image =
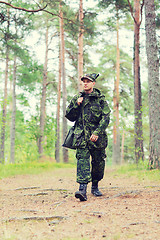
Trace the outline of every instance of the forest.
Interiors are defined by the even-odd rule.
[[[113,164],[132,163],[138,163],[146,160],[150,169],[160,168],[160,92],[159,69],[160,43],[160,11],[159,0],[81,0],[77,1],[63,0],[40,0],[33,1],[19,0],[0,1],[0,19],[1,23],[0,38],[0,126],[0,164],[15,163],[23,163],[32,161],[51,160],[58,162],[73,162],[75,151],[61,147],[70,125],[65,116],[66,107],[73,96],[81,90],[81,77],[86,73],[100,73],[96,85],[104,94],[111,109],[111,121],[107,130],[109,142],[107,150],[107,160]]]

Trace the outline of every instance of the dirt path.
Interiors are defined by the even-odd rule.
[[[148,181],[139,182],[134,177],[130,178],[126,177],[119,177],[107,170],[106,169],[105,178],[101,181],[100,188],[104,195],[98,198],[91,195],[90,191],[91,185],[88,186],[88,201],[84,202],[80,202],[74,196],[74,192],[79,188],[75,180],[75,169],[56,169],[56,170],[38,175],[28,176],[18,176],[0,180],[0,239],[5,240],[31,240],[35,239],[42,240],[50,240],[48,239],[59,240],[80,239],[87,240],[91,239],[124,240],[132,239],[137,240],[160,240],[160,184]]]

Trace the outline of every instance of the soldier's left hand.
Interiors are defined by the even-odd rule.
[[[90,139],[92,142],[96,142],[98,140],[98,136],[93,134],[92,134],[90,138]]]

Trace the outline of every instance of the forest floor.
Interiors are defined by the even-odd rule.
[[[144,179],[140,182],[135,176],[130,177],[126,175],[117,175],[113,168],[106,170],[104,179],[100,183],[100,189],[103,193],[103,197],[94,197],[90,192],[91,184],[88,185],[88,201],[81,202],[73,196],[79,185],[75,182],[76,172],[76,168],[68,169],[56,169],[52,171],[46,172],[36,175],[20,175],[0,180],[0,239],[5,240],[51,240],[74,240],[90,240],[99,239],[116,240],[126,240],[130,239],[139,240],[160,240],[160,181],[156,182]]]

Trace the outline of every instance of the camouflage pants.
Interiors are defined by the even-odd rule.
[[[103,178],[104,174],[105,162],[106,155],[105,153],[105,149],[90,149],[86,147],[86,148],[77,149],[76,155],[77,161],[77,182],[80,183],[85,183],[99,181]],[[90,155],[91,157],[91,171],[90,168]]]

